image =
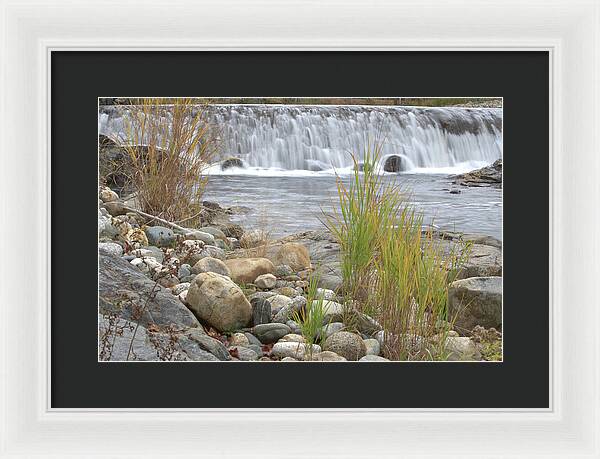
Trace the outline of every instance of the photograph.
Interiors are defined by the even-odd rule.
[[[330,363],[467,362],[487,364],[503,362],[503,97],[467,97],[118,97],[98,97],[98,362],[161,362]]]

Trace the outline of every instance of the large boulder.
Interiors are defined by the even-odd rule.
[[[490,245],[476,244],[472,244],[470,250],[469,256],[458,275],[458,278],[463,279],[471,277],[479,277],[502,276],[502,253],[501,249]]]
[[[325,341],[323,345],[323,350],[334,352],[350,361],[357,361],[366,355],[367,351],[364,341],[360,336],[354,333],[343,331],[339,331],[329,336]]]
[[[115,314],[125,319],[138,322],[143,325],[155,324],[160,327],[172,324],[181,327],[198,327],[199,323],[192,313],[171,292],[157,284],[124,259],[111,254],[105,251],[99,251],[99,311],[104,315]]]
[[[237,283],[251,283],[260,275],[274,272],[274,264],[269,260],[265,258],[236,258],[227,260],[224,262],[231,271],[231,278]]]
[[[501,327],[502,321],[502,277],[475,277],[455,281],[450,285],[448,295],[448,308],[449,320],[455,320],[453,327],[459,331],[466,332],[472,330],[477,324],[487,328],[493,327],[497,329]]]
[[[191,283],[186,299],[189,308],[201,319],[220,331],[228,331],[235,330],[245,327],[250,322],[252,315],[252,307],[239,287],[229,278],[213,272],[199,273]]]
[[[295,242],[289,242],[282,245],[276,253],[273,260],[276,265],[287,265],[297,272],[311,267],[311,261],[309,251],[303,244]]]
[[[170,333],[151,331],[143,326],[136,327],[134,323],[121,319],[117,319],[98,314],[99,330],[99,359],[105,361],[209,361],[228,360],[229,356],[222,355],[222,359],[207,350],[189,337],[181,333],[171,331]]]

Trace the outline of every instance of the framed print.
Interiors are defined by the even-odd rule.
[[[525,3],[518,8],[502,4],[408,6],[382,1],[377,8],[357,2],[323,3],[308,11],[295,2],[153,3],[142,13],[134,2],[107,9],[101,2],[83,3],[60,15],[61,0],[44,5],[4,3],[2,137],[4,214],[2,280],[3,391],[2,454],[9,458],[24,455],[143,455],[376,457],[467,454],[524,457],[538,454],[562,457],[598,457],[598,346],[594,285],[599,269],[593,236],[599,228],[595,210],[598,137],[598,6],[592,2]]]

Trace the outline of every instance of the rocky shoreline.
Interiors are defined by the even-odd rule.
[[[377,362],[389,360],[382,355],[385,331],[373,318],[353,310],[356,320],[352,327],[343,322],[351,305],[345,304],[339,290],[341,286],[340,251],[336,240],[326,230],[301,233],[275,241],[265,241],[260,230],[246,230],[228,219],[235,210],[223,208],[216,203],[203,202],[202,228],[188,229],[147,217],[134,208],[134,201],[122,201],[112,189],[104,187],[99,190],[99,359],[112,361],[135,360],[212,361],[343,361]],[[440,324],[439,335],[432,337],[404,336],[424,351],[436,352],[442,339],[446,355],[434,355],[437,360],[501,360],[502,286],[502,259],[501,242],[491,237],[438,231],[435,242],[449,251],[458,240],[471,242],[471,254],[459,278],[449,288],[449,312],[458,314],[454,325]],[[317,273],[324,314],[320,339],[321,345],[307,344],[296,318],[306,307],[309,282]]]

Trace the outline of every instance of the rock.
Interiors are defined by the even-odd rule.
[[[274,257],[274,263],[277,265],[288,265],[293,271],[300,271],[311,267],[311,259],[307,248],[303,244],[295,242],[289,242],[282,245],[276,253]]]
[[[184,235],[185,240],[199,240],[209,245],[215,245],[215,239],[213,235],[206,232],[194,230],[189,232]]]
[[[381,325],[371,317],[363,313],[356,311],[355,318],[357,328],[360,332],[365,334],[371,336],[376,333],[382,329]]]
[[[239,158],[235,157],[231,157],[227,159],[226,159],[221,162],[221,168],[222,170],[226,170],[232,168],[241,168],[245,167],[243,161]]]
[[[406,169],[405,160],[401,156],[397,155],[390,155],[385,159],[383,168],[385,172],[401,172]]]
[[[250,303],[252,307],[252,321],[253,325],[265,324],[271,322],[271,305],[266,299],[256,297],[251,299]]]
[[[276,342],[273,346],[271,353],[274,357],[282,359],[286,357],[290,357],[299,360],[304,360],[307,353],[310,354],[312,350],[313,355],[321,352],[321,347],[317,345],[313,345],[310,348],[307,344],[292,342]]]
[[[379,355],[380,353],[380,345],[377,339],[366,339],[364,340],[363,340],[366,347],[366,354],[369,355]]]
[[[287,265],[277,265],[275,268],[274,273],[276,277],[283,278],[290,276],[295,274],[291,267]]]
[[[178,295],[182,292],[189,289],[190,283],[186,282],[187,283],[181,283],[172,287],[171,290],[174,295]]]
[[[252,330],[252,334],[258,338],[262,343],[267,344],[275,342],[284,336],[291,333],[290,329],[287,325],[278,323],[271,323],[267,324],[263,324],[255,325]]]
[[[210,257],[206,257],[201,259],[193,266],[191,270],[193,274],[198,274],[208,272],[213,272],[219,274],[223,276],[231,277],[231,271],[224,262],[216,258]]]
[[[180,283],[179,279],[177,276],[170,274],[166,274],[168,275],[160,275],[156,280],[158,284],[166,288],[170,288],[174,287]]]
[[[390,360],[386,358],[376,355],[366,355],[358,360],[360,361],[358,362],[389,362]]]
[[[180,279],[190,276],[192,273],[192,267],[188,264],[183,264],[179,267],[177,275]]]
[[[329,323],[322,328],[318,336],[318,338],[325,339],[337,332],[341,331],[345,328],[345,324],[344,324],[340,322],[331,322],[333,323]]]
[[[236,333],[235,333],[230,337],[229,342],[229,346],[248,346],[250,343],[248,339],[245,335],[244,333],[238,333],[240,332]]]
[[[211,226],[201,227],[200,231],[207,233],[211,235],[216,239],[220,239],[224,241],[229,245],[230,242],[225,234],[221,229],[214,227]]]
[[[177,255],[181,262],[192,266],[203,257],[201,254],[205,244],[201,241],[193,240],[184,240],[177,248]]]
[[[124,319],[138,321],[143,325],[154,324],[161,326],[173,324],[182,327],[198,327],[199,323],[192,313],[170,292],[160,286],[156,286],[154,282],[143,274],[128,262],[118,257],[99,252],[99,311],[104,314],[117,313]],[[144,312],[139,313],[142,307]]]
[[[285,287],[281,287],[274,290],[274,293],[286,296],[293,298],[301,294],[301,292],[299,293],[297,289],[287,286],[283,286]]]
[[[205,334],[203,330],[199,328],[196,329],[191,329],[186,332],[186,336],[197,343],[198,343],[199,347],[215,356],[222,361],[227,361],[232,359],[226,347],[220,341]]]
[[[235,284],[229,278],[216,273],[199,273],[192,282],[188,292],[186,301],[191,310],[201,319],[220,331],[236,330],[245,327],[249,323],[252,316],[252,308],[239,287]]]
[[[259,356],[255,350],[245,347],[240,346],[228,347],[230,355],[235,358],[242,361],[253,361],[258,360]]]
[[[502,276],[502,252],[499,248],[488,245],[476,244],[472,244],[470,249],[469,256],[458,275],[459,280],[471,277],[479,277]]]
[[[259,291],[251,294],[248,298],[250,300],[256,299],[258,298],[266,300],[276,295],[277,294],[273,291]]]
[[[312,358],[309,360],[314,361],[325,361],[329,362],[334,361],[347,361],[347,359],[339,355],[334,352],[328,351],[321,351],[323,352],[313,354]]]
[[[99,194],[100,199],[105,203],[107,202],[118,201],[119,197],[116,192],[112,191],[109,187],[102,187]]]
[[[334,299],[336,295],[334,291],[329,289],[319,288],[317,288],[316,293],[317,297],[322,298],[326,300],[332,300]]]
[[[302,335],[298,334],[290,333],[280,338],[278,342],[290,342],[305,343],[305,339]]]
[[[455,361],[476,361],[481,360],[481,355],[475,343],[468,337],[447,337],[445,345],[446,360]]]
[[[332,351],[344,357],[348,360],[355,361],[366,355],[366,347],[364,342],[360,336],[354,333],[343,331],[339,331],[329,336],[325,341],[323,345],[323,350]]]
[[[456,176],[454,183],[471,187],[490,186],[498,188],[502,187],[502,159],[497,159],[492,165],[484,167],[480,169]]]
[[[292,332],[292,333],[297,334],[301,334],[301,329],[298,323],[293,320],[288,320],[286,323]]]
[[[251,345],[262,346],[262,343],[253,335],[251,333],[245,332],[244,334],[248,340],[249,344]]]
[[[288,305],[292,304],[292,299],[286,296],[282,295],[275,295],[268,298],[267,297],[267,301],[271,304],[271,313],[275,316]]]
[[[281,359],[281,362],[298,362],[300,361],[296,359],[291,357],[283,357],[285,358]]]
[[[99,337],[99,359],[105,361],[157,361],[161,360],[184,361],[219,361],[216,356],[204,350],[195,342],[184,335],[175,334],[171,335],[160,332],[151,332],[142,325],[136,328],[135,323],[121,319],[112,319],[98,313]],[[132,353],[128,351],[133,340]]]
[[[120,245],[116,243],[109,242],[105,243],[98,243],[98,250],[107,254],[113,255],[114,256],[119,257],[123,255],[123,249],[121,245]]]
[[[323,311],[323,324],[334,322],[342,322],[345,308],[342,304],[332,301],[323,301],[322,305]],[[311,309],[318,307],[318,300],[312,302]]]
[[[159,248],[155,246],[148,246],[143,250],[146,250],[150,252],[150,254],[144,256],[150,256],[154,257],[157,261],[159,263],[163,263],[164,259],[164,252]]]
[[[301,296],[297,296],[291,300],[288,304],[279,309],[279,311],[272,317],[272,322],[279,323],[285,323],[290,320],[294,319],[297,313],[301,313],[299,312],[306,307],[307,302],[306,298]],[[272,298],[275,299],[275,297]]]
[[[448,297],[448,308],[449,320],[455,318],[454,327],[459,330],[470,331],[478,324],[486,328],[493,327],[497,329],[502,326],[502,277],[475,277],[455,281],[449,286]]]
[[[225,251],[221,248],[209,245],[205,245],[203,249],[201,250],[199,259],[203,258],[208,257],[216,258],[222,260],[222,261],[226,259],[226,255]],[[196,260],[196,262],[198,261],[200,260]]]
[[[104,238],[113,239],[118,234],[118,230],[112,225],[111,218],[106,209],[102,208],[98,210],[98,234],[99,238]]]
[[[216,239],[215,242],[215,246],[225,251],[228,250],[229,250],[229,248],[228,244],[224,241],[220,239]]]
[[[264,274],[259,276],[255,279],[254,283],[258,288],[265,289],[271,289],[275,287],[277,279],[273,274],[267,273],[269,274]]]
[[[124,215],[128,212],[125,208],[123,203],[119,201],[109,201],[111,202],[106,202],[102,205],[108,212],[111,216],[115,217],[116,216]]]
[[[149,244],[159,247],[172,247],[176,241],[176,237],[174,233],[171,229],[165,227],[159,226],[154,226],[152,227],[146,227],[145,232],[148,239]]]
[[[236,258],[224,261],[230,270],[232,279],[237,283],[252,283],[259,275],[273,273],[274,267],[271,261],[265,258]]]

